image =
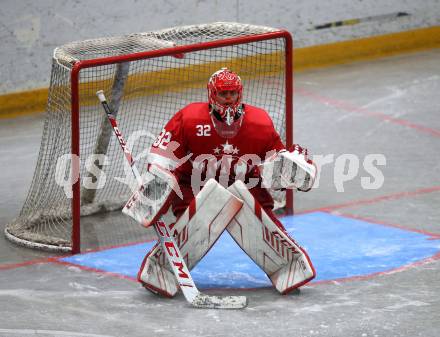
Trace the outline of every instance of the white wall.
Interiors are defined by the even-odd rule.
[[[52,52],[55,47],[71,41],[98,37],[140,32],[181,25],[219,21],[235,21],[275,27],[287,29],[294,34],[296,47],[306,46],[431,26],[440,24],[440,0],[330,0],[326,1],[314,0],[283,0],[271,2],[267,0],[186,0],[19,0],[1,0],[0,9],[0,94],[48,86]],[[309,31],[313,26],[329,22],[386,14],[406,11],[412,15],[392,20],[383,20],[336,28]]]

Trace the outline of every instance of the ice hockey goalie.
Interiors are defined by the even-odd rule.
[[[228,231],[237,243],[268,276],[276,289],[283,295],[315,278],[315,270],[305,250],[290,237],[272,211],[274,202],[267,188],[280,189],[292,188],[303,191],[309,191],[316,175],[316,167],[307,157],[307,153],[299,146],[286,150],[267,112],[262,109],[242,102],[243,87],[239,75],[226,68],[222,68],[211,76],[208,82],[208,102],[195,102],[178,111],[166,125],[152,146],[148,159],[150,171],[153,177],[145,190],[156,191],[159,207],[155,209],[132,200],[123,211],[149,226],[159,211],[164,214],[190,270],[194,267],[213,245],[224,230]],[[138,280],[150,291],[172,298],[178,291],[179,287],[158,243],[145,257],[138,274]]]

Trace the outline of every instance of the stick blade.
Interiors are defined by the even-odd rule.
[[[241,309],[247,307],[247,298],[244,296],[210,296],[205,294],[199,293],[194,299],[191,303],[194,307],[200,308],[211,309]]]

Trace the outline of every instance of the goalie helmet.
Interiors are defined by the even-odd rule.
[[[236,135],[242,123],[244,112],[241,102],[242,98],[242,92],[243,86],[240,78],[237,74],[226,68],[222,68],[215,72],[210,78],[207,85],[208,93],[208,101],[211,111],[211,116],[215,129],[220,136],[226,138],[231,138]]]

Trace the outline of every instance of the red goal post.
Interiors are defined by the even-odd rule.
[[[292,38],[289,32],[268,27],[231,23],[214,23],[205,25],[186,26],[116,38],[97,39],[68,44],[55,50],[47,112],[38,162],[31,188],[19,217],[6,227],[5,233],[10,240],[33,248],[78,253],[81,249],[81,220],[87,215],[120,209],[130,192],[130,188],[123,188],[115,183],[123,171],[123,159],[101,120],[105,117],[94,94],[100,88],[110,93],[111,103],[118,114],[119,124],[124,133],[130,135],[139,130],[146,130],[156,135],[171,116],[190,101],[206,100],[206,82],[210,75],[220,67],[226,66],[235,71],[242,77],[244,85],[244,102],[261,107],[268,111],[274,121],[275,126],[287,146],[293,144],[293,101]],[[71,160],[72,198],[63,198],[60,186],[55,186],[60,173],[53,168],[59,164],[60,156],[67,154],[66,143],[70,143]],[[104,173],[100,176],[91,174],[84,167],[91,164],[86,159],[94,154],[104,154],[110,163],[106,165],[95,160]],[[287,213],[293,213],[293,193],[289,191],[277,199],[284,203]],[[102,189],[86,189],[83,182],[86,177],[91,181],[108,180]],[[150,144],[146,141],[133,144],[133,153],[144,151]],[[139,240],[128,237],[124,241],[108,239],[104,244],[113,245]],[[61,140],[62,136],[70,139]]]

